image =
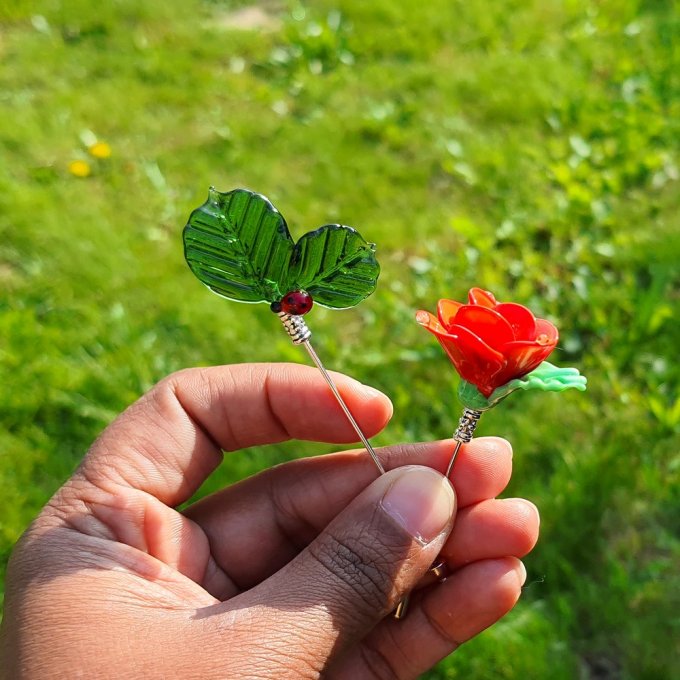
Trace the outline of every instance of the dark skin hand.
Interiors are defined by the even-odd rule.
[[[362,679],[415,678],[507,613],[518,599],[526,573],[519,559],[536,544],[539,520],[535,506],[522,499],[496,500],[510,479],[512,454],[507,441],[481,437],[464,447],[452,475],[453,488],[442,475],[452,450],[452,441],[395,446],[378,451],[388,473],[380,477],[365,450],[298,460],[263,471],[178,512],[220,462],[224,451],[292,439],[342,443],[356,437],[316,369],[290,364],[253,364],[188,370],[169,376],[122,414],[95,443],[76,472],[53,497],[19,542],[10,562],[0,644],[0,675],[4,678],[317,678]],[[368,437],[382,430],[392,414],[388,397],[345,376],[335,375],[340,390]],[[401,598],[417,586],[439,553],[452,573],[447,580],[415,591],[407,619],[398,622],[389,615]]]

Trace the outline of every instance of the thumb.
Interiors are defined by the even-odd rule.
[[[303,552],[276,574],[256,588],[236,598],[254,598],[252,604],[271,613],[275,610],[275,626],[279,633],[267,642],[268,656],[275,655],[277,642],[288,664],[292,653],[320,670],[350,644],[361,638],[396,606],[402,597],[415,587],[435,559],[450,532],[456,508],[455,494],[448,480],[433,469],[419,466],[406,466],[389,472],[379,478],[359,495]]]

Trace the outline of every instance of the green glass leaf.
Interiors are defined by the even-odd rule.
[[[295,245],[291,260],[287,287],[291,290],[305,290],[311,295],[315,302],[327,307],[338,309],[352,307],[370,295],[375,289],[380,270],[375,254],[375,245],[365,241],[357,231],[350,227],[336,224],[322,226],[316,230],[305,234]]]
[[[481,411],[488,410],[517,390],[531,390],[536,389],[542,391],[562,392],[568,389],[586,390],[587,379],[575,368],[562,368],[545,361],[540,364],[535,370],[521,378],[512,380],[494,390],[487,400],[473,384],[461,380],[458,390],[458,395],[461,402],[466,407]]]
[[[244,302],[272,302],[278,300],[287,292],[280,284],[287,279],[289,264],[294,246],[284,218],[264,196],[244,189],[238,189],[224,193],[211,188],[207,202],[192,212],[183,233],[185,256],[190,268],[200,281],[222,297]]]
[[[561,392],[569,389],[586,390],[587,380],[576,368],[558,367],[548,362],[544,361],[532,372],[519,379],[513,380],[493,392],[489,399],[493,399],[498,392],[497,398],[504,398],[504,392],[509,393],[517,389],[526,390],[537,389],[541,391]]]

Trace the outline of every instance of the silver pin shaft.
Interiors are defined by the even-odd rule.
[[[359,437],[362,443],[372,458],[380,473],[384,474],[385,470],[372,446],[362,431],[342,397],[339,392],[331,376],[326,369],[308,339],[302,342],[313,361],[324,377],[336,399],[341,407],[350,423]]]
[[[464,443],[468,443],[472,438],[482,412],[472,409],[464,408],[463,414],[459,421],[458,426],[453,436],[456,444],[446,471],[445,477],[449,478],[461,448]],[[407,615],[410,597],[408,593],[399,603],[392,616],[398,620],[402,620]],[[441,565],[435,565],[428,572],[440,576],[437,570],[441,569]]]
[[[446,471],[445,475],[447,479],[449,478],[461,447],[463,442],[458,440],[454,449],[453,453]]]
[[[304,346],[314,363],[325,379],[339,405],[375,464],[380,474],[384,474],[385,470],[376,453],[353,416],[341,395],[331,376],[326,369],[310,342],[311,333],[302,316],[288,314],[284,312],[277,312],[284,327],[294,344]]]

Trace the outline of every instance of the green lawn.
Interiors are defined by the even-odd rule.
[[[506,436],[514,442],[516,472],[508,495],[526,495],[543,511],[542,539],[526,563],[530,575],[521,602],[508,618],[441,664],[427,678],[650,679],[680,677],[680,412],[678,351],[680,341],[680,17],[673,0],[495,0],[361,0],[259,3],[259,12],[239,13],[240,2],[144,0],[5,0],[0,7],[0,291],[0,560],[3,564],[22,530],[77,463],[95,436],[122,408],[167,373],[185,366],[257,360],[307,361],[301,350],[290,345],[267,307],[228,304],[196,282],[183,261],[180,232],[190,211],[205,200],[209,184],[223,190],[243,185],[267,194],[287,217],[294,237],[329,220],[353,225],[378,245],[383,274],[377,292],[353,312],[312,312],[316,343],[327,364],[383,389],[395,401],[395,418],[375,444],[448,437],[458,419],[454,374],[434,340],[413,322],[414,309],[433,306],[439,296],[461,298],[472,284],[529,305],[563,330],[554,363],[577,366],[591,379],[587,393],[519,394],[483,419],[480,432]],[[206,492],[286,458],[329,450],[328,446],[288,444],[231,455],[205,487]],[[97,160],[87,150],[96,139],[110,144],[112,156]]]

